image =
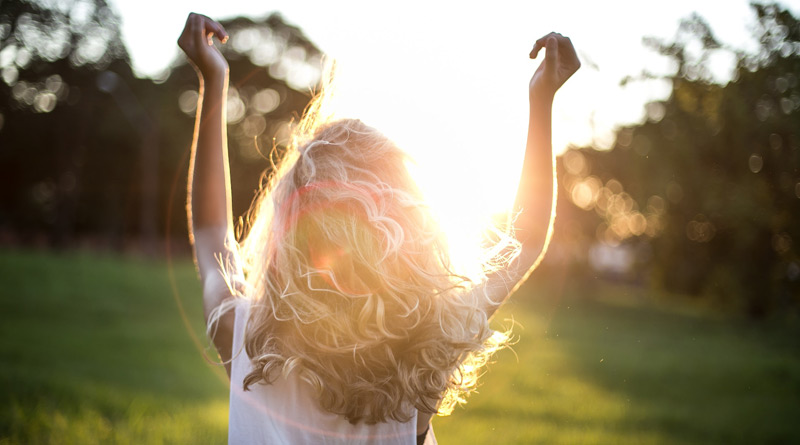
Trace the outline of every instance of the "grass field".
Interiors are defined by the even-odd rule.
[[[578,297],[579,292],[522,291],[498,319],[514,317],[519,340],[513,351],[503,351],[484,377],[480,392],[451,417],[435,419],[434,427],[441,444],[588,443],[606,444],[689,443],[800,443],[800,330],[793,325],[757,324],[666,312],[646,303],[618,304],[607,300],[630,302],[632,290],[601,288],[586,292],[594,298]],[[82,254],[46,254],[0,251],[0,443],[224,443],[227,436],[227,383],[220,368],[208,365],[189,336],[173,296],[166,263]],[[198,284],[189,261],[173,265],[178,292],[194,331],[203,338]]]

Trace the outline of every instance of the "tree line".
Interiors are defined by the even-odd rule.
[[[187,161],[197,97],[197,78],[192,68],[181,57],[156,79],[136,78],[120,33],[120,19],[104,0],[51,2],[28,0],[10,0],[0,3],[0,243],[70,248],[80,244],[117,249],[157,250],[166,233],[176,240],[187,239],[184,212]],[[222,47],[231,67],[228,120],[234,210],[240,216],[248,208],[273,148],[279,152],[287,142],[289,127],[301,115],[319,78],[321,52],[300,31],[275,14],[261,19],[237,18],[222,22],[231,35],[231,43]]]
[[[557,228],[555,241],[573,265],[584,266],[584,272],[647,284],[666,291],[699,297],[723,310],[759,318],[778,312],[796,314],[800,303],[800,102],[800,22],[789,11],[774,4],[752,4],[756,20],[754,36],[759,45],[757,52],[746,52],[722,45],[704,20],[696,15],[682,21],[674,41],[645,40],[646,45],[674,62],[675,72],[664,77],[645,72],[622,82],[635,82],[659,77],[672,83],[668,99],[646,104],[647,118],[643,123],[618,129],[613,147],[605,152],[591,147],[573,148],[559,158],[558,167],[562,197],[558,210],[563,224]],[[727,51],[737,61],[731,82],[724,85],[712,81],[710,62],[713,53]]]
[[[722,44],[701,16],[684,19],[672,41],[645,39],[646,45],[674,62],[675,71],[665,76],[644,72],[622,82],[635,82],[658,78],[672,83],[669,98],[648,104],[646,121],[617,129],[614,146],[605,151],[592,146],[570,149],[556,161],[559,184],[558,221],[548,267],[568,267],[574,276],[591,280],[599,276],[705,298],[724,309],[758,317],[800,307],[800,120],[800,23],[791,12],[775,4],[754,4],[756,51],[745,52]],[[197,97],[195,72],[180,58],[161,75],[149,80],[135,77],[119,29],[120,19],[105,0],[50,2],[31,0],[0,1],[0,245],[40,245],[63,248],[85,245],[158,252],[166,235],[185,246],[184,190],[188,149]],[[237,18],[223,22],[232,39],[223,49],[232,68],[228,111],[234,215],[244,215],[273,154],[285,147],[292,123],[300,117],[320,76],[321,51],[298,29],[274,14],[261,19]],[[737,60],[732,80],[725,85],[712,80],[710,61],[715,52],[728,52]]]

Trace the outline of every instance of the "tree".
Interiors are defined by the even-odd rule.
[[[121,153],[129,151],[132,131],[118,130],[113,135],[104,130],[110,128],[125,129],[118,121],[123,117],[118,113],[105,113],[112,106],[96,86],[96,74],[110,69],[127,79],[133,79],[127,53],[121,41],[118,18],[103,0],[50,2],[11,0],[0,3],[0,150],[0,226],[27,237],[48,233],[51,244],[66,245],[74,230],[101,225],[80,210],[83,206],[100,207],[112,200],[110,190],[96,187],[105,185],[98,174],[106,170],[92,171],[92,162],[112,148]]]
[[[701,17],[693,16],[682,23],[675,41],[645,40],[650,47],[675,61],[677,72],[667,77],[672,83],[672,94],[664,101],[647,104],[648,120],[643,124],[619,129],[613,149],[605,152],[585,148],[567,152],[559,162],[560,174],[569,202],[562,203],[563,213],[579,222],[577,231],[586,244],[624,246],[638,252],[635,273],[670,291],[706,296],[723,306],[760,318],[775,310],[800,307],[800,224],[800,122],[800,26],[800,22],[787,11],[775,5],[752,5],[757,17],[756,37],[761,47],[754,55],[722,46]],[[733,80],[725,86],[712,82],[708,61],[715,51],[732,51],[737,61]],[[690,42],[701,50],[689,51]]]
[[[243,216],[249,208],[263,175],[270,167],[269,155],[280,157],[287,144],[292,125],[298,121],[320,79],[322,53],[303,34],[301,30],[284,22],[280,15],[274,14],[259,20],[241,17],[220,22],[230,34],[230,41],[221,48],[230,65],[230,84],[227,108],[233,215]],[[182,56],[171,68],[167,80],[159,86],[160,94],[146,105],[153,110],[159,122],[170,123],[161,125],[163,153],[160,175],[167,185],[161,189],[162,208],[169,208],[172,215],[183,215],[185,200],[182,188],[186,185],[187,157],[197,99],[197,76]],[[172,217],[169,227],[163,228],[181,239],[187,239],[185,219]],[[170,197],[170,184],[176,184],[180,190]]]
[[[184,196],[179,192],[171,196],[172,184],[185,188],[186,165],[180,165],[191,139],[197,84],[195,74],[182,58],[176,61],[161,80],[136,79],[119,33],[119,19],[104,0],[76,0],[51,3],[43,0],[0,1],[0,204],[0,242],[10,236],[22,243],[41,242],[57,246],[71,246],[78,240],[118,248],[132,247],[147,251],[155,238],[170,231],[176,239],[186,239],[186,222],[176,217],[167,225],[168,214],[182,215]],[[280,152],[293,119],[298,119],[310,98],[310,90],[318,83],[321,53],[298,29],[285,23],[277,14],[258,20],[238,18],[224,22],[232,39],[223,49],[231,64],[231,94],[228,113],[235,213],[242,214],[248,208],[262,173],[269,165],[265,157],[275,145]]]

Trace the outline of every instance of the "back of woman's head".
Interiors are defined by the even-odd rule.
[[[254,206],[252,226],[240,247],[253,302],[245,336],[245,347],[255,366],[245,380],[245,387],[295,372],[316,389],[322,408],[345,416],[352,422],[374,423],[392,419],[403,421],[412,417],[412,407],[425,412],[449,412],[475,384],[478,369],[506,338],[492,333],[477,296],[465,291],[467,280],[451,272],[445,241],[406,168],[406,155],[383,134],[357,120],[338,120],[322,125],[287,154]],[[437,401],[444,395],[446,400],[437,408]]]

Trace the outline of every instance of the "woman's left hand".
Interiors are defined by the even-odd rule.
[[[219,23],[202,14],[190,13],[187,19],[184,30],[178,40],[178,44],[185,53],[201,79],[210,77],[222,79],[228,72],[228,64],[224,57],[213,44],[212,37],[216,36],[224,44],[228,38],[228,34]]]
[[[531,98],[544,96],[551,98],[560,87],[579,69],[581,65],[574,48],[569,38],[555,32],[551,32],[536,41],[529,58],[536,58],[542,48],[546,49],[545,59],[539,66],[530,81],[529,88]]]

